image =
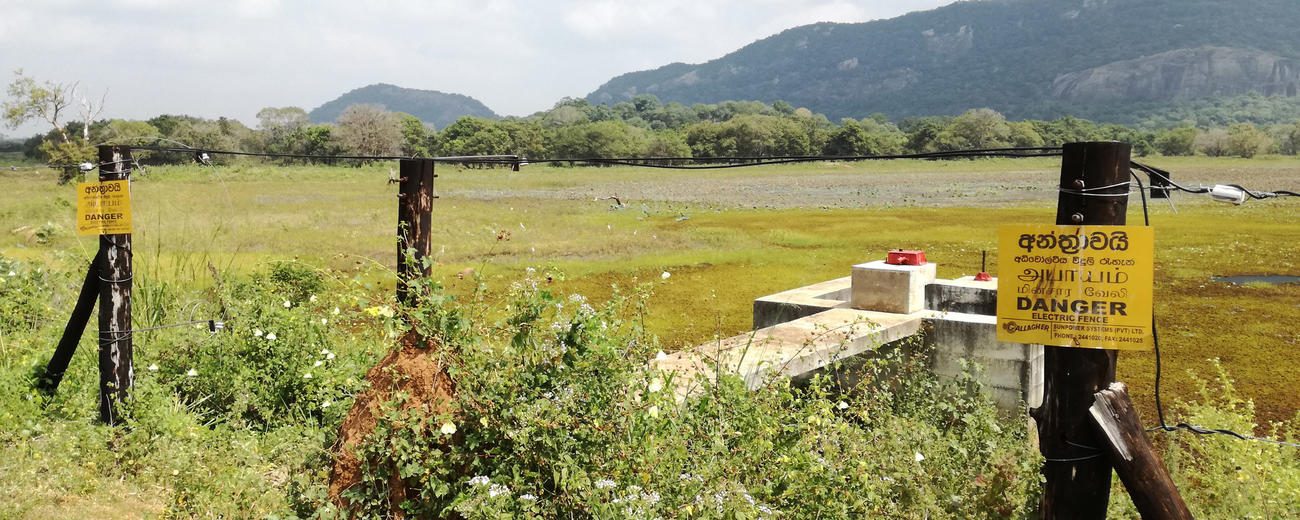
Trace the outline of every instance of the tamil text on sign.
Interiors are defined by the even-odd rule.
[[[1153,233],[1150,227],[1110,226],[1003,226],[999,230],[997,341],[1077,347],[1136,350],[1147,350],[1152,346]]]

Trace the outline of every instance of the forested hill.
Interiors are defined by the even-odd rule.
[[[411,89],[380,83],[353,90],[309,112],[310,121],[317,123],[333,123],[348,106],[356,104],[367,104],[382,105],[389,111],[407,113],[439,128],[447,126],[464,116],[472,116],[488,118],[497,118],[496,114],[482,103],[468,96],[429,90]]]
[[[1013,118],[1051,118],[1065,114],[1128,124],[1140,115],[1237,97],[1272,97],[1292,105],[1300,82],[1300,9],[1295,0],[990,0],[965,2],[885,20],[854,24],[821,23],[790,29],[703,64],[676,63],[652,70],[625,74],[611,80],[586,97],[593,103],[617,103],[641,94],[655,94],[662,102],[711,103],[732,99],[781,100],[838,118],[882,112],[892,116],[957,114],[968,108],[991,107]]]

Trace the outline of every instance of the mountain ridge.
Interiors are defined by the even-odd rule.
[[[313,123],[333,123],[347,107],[356,104],[372,104],[384,106],[388,111],[408,113],[438,128],[444,128],[464,116],[482,117],[495,119],[499,116],[485,105],[472,97],[460,94],[429,90],[407,88],[385,83],[376,83],[352,90],[310,111],[308,115]]]
[[[1289,29],[1300,24],[1300,12],[1285,0],[1244,0],[1228,3],[1205,0],[1006,0],[965,2],[885,20],[850,24],[825,22],[792,28],[752,43],[716,59],[697,64],[673,63],[659,68],[618,75],[585,97],[589,102],[615,104],[641,94],[654,94],[664,102],[713,103],[729,99],[780,100],[837,118],[883,112],[893,117],[955,114],[969,108],[991,107],[1013,118],[1047,118],[1065,115],[1111,119],[1125,116],[1124,105],[1135,102],[1174,101],[1205,98],[1206,91],[1190,97],[1180,90],[1147,92],[1146,97],[1098,96],[1092,83],[1076,83],[1072,97],[1054,95],[1057,80],[1091,70],[1109,71],[1108,76],[1140,85],[1145,78],[1117,76],[1106,66],[1153,56],[1175,60],[1205,48],[1228,49],[1203,69],[1217,75],[1236,59],[1287,61],[1300,58],[1300,44]],[[1208,83],[1228,86],[1208,93],[1224,95],[1257,90],[1285,96],[1294,91],[1297,79],[1268,88],[1251,75],[1231,76],[1208,77]],[[1146,65],[1158,74],[1164,63],[1147,61]],[[1128,84],[1107,88],[1125,90]]]

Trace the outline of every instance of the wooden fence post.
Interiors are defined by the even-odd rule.
[[[99,279],[98,274],[103,255],[102,247],[89,265],[76,303],[55,351],[37,385],[38,389],[48,394],[54,393],[58,388],[75,353],[99,294]]]
[[[133,382],[133,349],[131,307],[133,269],[132,264],[132,234],[100,234],[100,250],[96,272],[100,282],[98,307],[100,390],[100,420],[108,424],[115,424],[119,419],[117,404],[126,400]],[[129,181],[133,161],[130,148],[123,146],[98,146],[99,181],[125,180]]]
[[[1107,456],[1106,440],[1099,437],[1091,423],[1089,408],[1094,402],[1094,394],[1106,388],[1114,379],[1118,352],[1111,350],[1046,346],[1044,354],[1044,393],[1042,405],[1031,412],[1037,424],[1041,452],[1047,460],[1043,469],[1045,480],[1040,505],[1040,519],[1105,519],[1108,505],[1112,467]],[[1130,175],[1130,144],[1116,142],[1065,143],[1060,180],[1060,192],[1056,224],[1061,225],[1125,225]]]
[[[416,278],[428,276],[432,270],[423,264],[431,249],[431,217],[434,181],[434,161],[430,159],[404,159],[399,162],[398,241],[397,253],[398,265],[397,297],[399,304],[411,304],[415,300],[406,287],[409,281]]]
[[[1117,382],[1094,395],[1094,403],[1090,409],[1091,415],[1107,442],[1112,463],[1143,520],[1192,520],[1191,514],[1176,488],[1167,470],[1155,454],[1151,444],[1136,412],[1133,408],[1125,386]]]

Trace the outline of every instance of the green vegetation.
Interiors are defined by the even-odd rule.
[[[355,89],[310,111],[310,121],[316,123],[330,123],[336,121],[351,105],[378,105],[391,111],[409,114],[430,124],[439,127],[447,126],[459,118],[465,116],[496,118],[496,114],[476,99],[464,95],[427,90],[409,89],[387,84],[379,83]]]
[[[640,363],[660,349],[669,352],[747,330],[754,297],[846,275],[849,266],[900,246],[924,248],[946,278],[975,273],[984,249],[995,266],[998,224],[1052,221],[1059,159],[789,165],[702,173],[615,168],[524,167],[523,172],[439,167],[433,230],[434,276],[456,300],[429,301],[428,330],[449,330],[466,369],[463,403],[494,403],[450,418],[467,438],[516,440],[474,447],[502,460],[501,466],[470,458],[468,446],[436,459],[440,427],[405,430],[403,453],[421,462],[407,477],[465,462],[432,503],[476,514],[495,509],[541,516],[608,506],[614,498],[658,492],[660,508],[694,506],[694,494],[742,517],[751,499],[789,517],[890,507],[903,517],[1013,517],[1035,492],[1022,477],[1038,460],[1020,442],[1018,420],[989,424],[991,410],[979,398],[916,374],[893,394],[866,389],[849,397],[778,387],[750,396],[724,384],[710,407],[671,407],[654,391],[633,400],[628,381],[651,388]],[[330,445],[367,368],[392,347],[398,326],[383,314],[391,303],[396,205],[385,162],[357,167],[282,166],[238,161],[214,166],[154,166],[134,174],[136,327],[221,316],[229,327],[216,337],[188,326],[138,335],[135,415],[127,428],[94,425],[97,376],[92,332],[87,334],[58,395],[44,397],[30,390],[34,372],[49,359],[96,241],[73,233],[72,187],[57,187],[54,171],[0,171],[6,190],[0,202],[0,517],[324,517]],[[1210,275],[1293,274],[1300,247],[1290,199],[1259,201],[1236,207],[1176,194],[1177,215],[1163,201],[1150,206],[1157,239],[1157,308],[1165,373],[1163,395],[1168,419],[1290,439],[1295,425],[1271,427],[1300,408],[1290,384],[1300,373],[1291,357],[1300,313],[1298,286],[1232,286],[1209,281]],[[1156,438],[1195,513],[1202,516],[1296,517],[1294,453],[1280,447],[1179,434]],[[1300,186],[1300,162],[1272,155],[1253,158],[1168,157],[1150,160],[1190,185],[1233,181],[1253,188],[1282,189]],[[1151,353],[1124,353],[1118,369],[1148,424],[1154,423]],[[584,370],[566,382],[543,354],[558,345],[552,322],[592,332],[565,344],[587,355],[564,363]],[[1187,372],[1218,375],[1213,358],[1238,380],[1232,394],[1189,378]],[[547,404],[534,398],[568,385],[592,398]],[[568,467],[574,485],[559,490],[545,487],[551,467]],[[656,282],[644,307],[631,289]],[[1135,516],[1117,493],[1114,517]],[[949,401],[908,397],[934,391],[954,396]],[[361,499],[380,500],[382,483],[374,482]],[[505,399],[521,396],[536,406],[507,408]],[[562,453],[626,454],[616,461]],[[840,473],[816,470],[814,452]],[[720,461],[683,471],[684,460]],[[582,293],[593,311],[566,297]],[[703,482],[683,482],[680,473],[702,476]],[[678,466],[648,464],[658,455]],[[1134,198],[1129,222],[1141,218]],[[492,497],[493,483],[511,491]]]
[[[615,77],[585,97],[594,104],[617,104],[647,93],[687,105],[743,98],[773,103],[779,100],[839,119],[883,112],[897,117],[955,115],[972,108],[992,107],[1016,119],[1053,119],[1067,115],[1150,129],[1179,125],[1226,126],[1240,122],[1275,124],[1293,122],[1297,108],[1295,65],[1300,49],[1292,35],[1300,16],[1288,0],[1248,0],[1228,3],[1211,0],[1112,0],[1104,2],[1073,0],[1015,0],[990,2],[959,2],[937,9],[863,23],[819,23],[789,29],[702,64],[677,63]],[[1228,49],[1221,61],[1208,65],[1205,55],[1190,59],[1170,51],[1195,52],[1207,49]],[[1291,72],[1273,76],[1273,62]],[[1256,59],[1262,60],[1258,73],[1247,72]],[[1122,62],[1136,59],[1147,60],[1140,64]]]

